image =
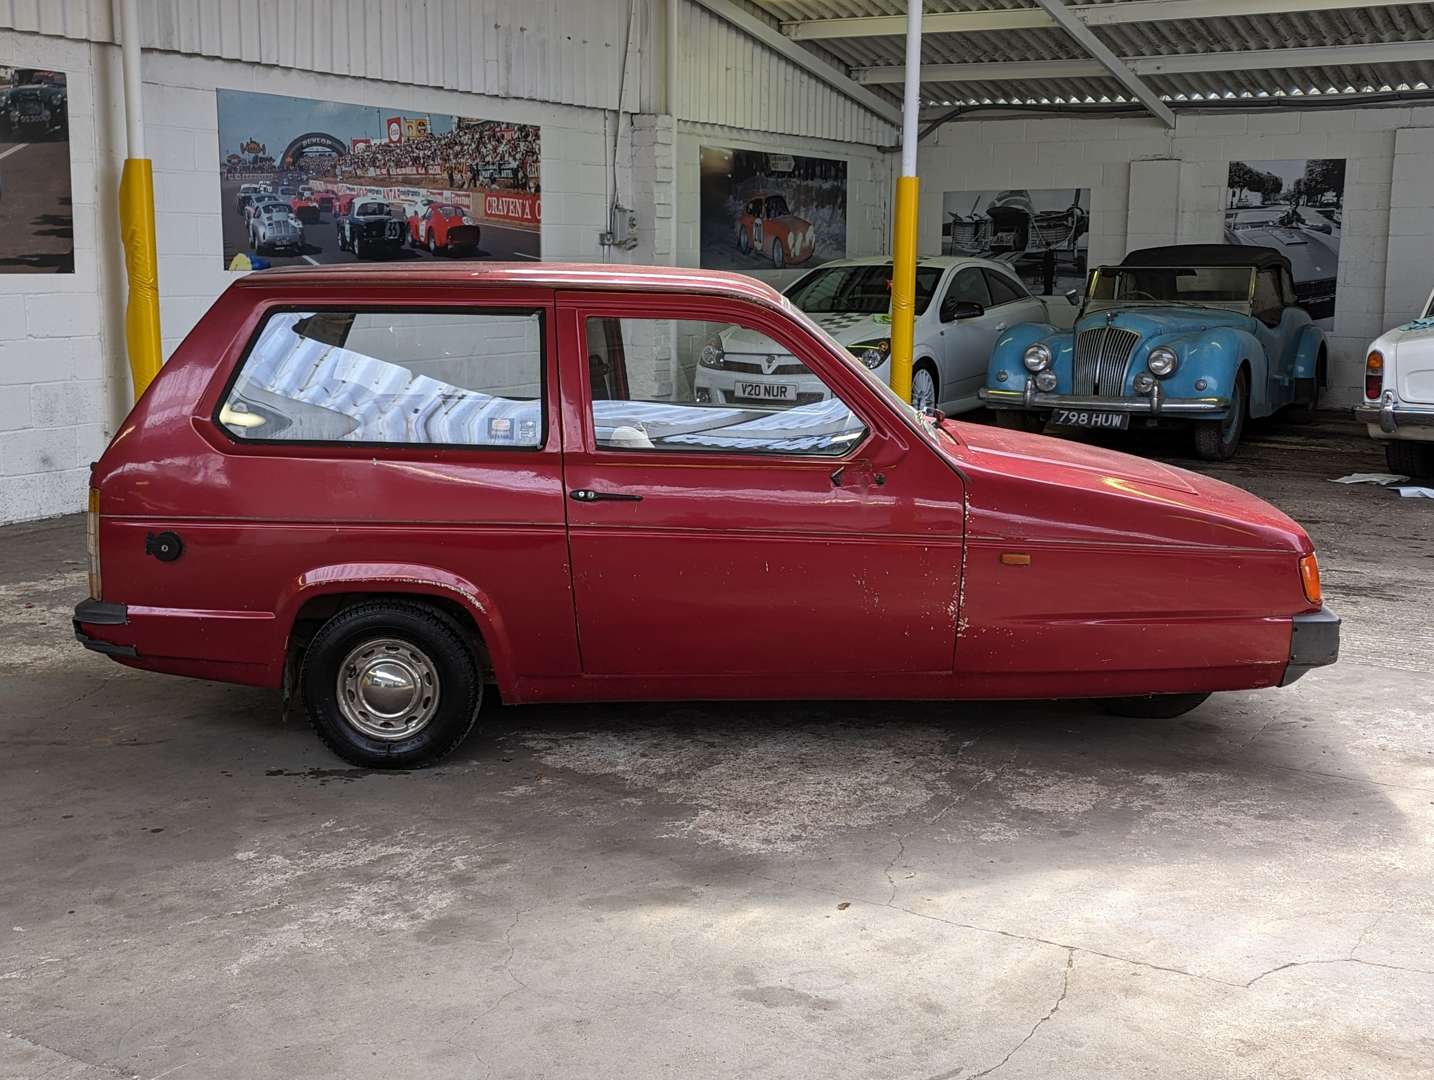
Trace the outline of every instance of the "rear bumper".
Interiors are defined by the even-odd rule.
[[[978,391],[978,396],[987,407],[995,409],[1018,409],[1025,410],[1063,408],[1125,413],[1141,415],[1217,419],[1223,417],[1228,408],[1228,400],[1220,398],[1173,398],[1162,395],[1158,383],[1149,396],[1112,398],[1046,393],[1036,390],[1034,381],[1028,378],[1024,390],[1012,390],[984,387]]]
[[[132,645],[118,644],[101,640],[91,636],[85,632],[85,626],[122,626],[128,624],[127,605],[109,603],[88,599],[76,606],[73,619],[73,629],[78,642],[87,649],[110,656],[137,657],[137,649]]]
[[[261,686],[276,686],[282,676],[285,641],[272,613],[160,608],[87,599],[75,607],[72,624],[77,641],[87,649],[105,655],[127,665],[155,671]]]
[[[1434,426],[1434,409],[1421,411],[1408,407],[1399,408],[1391,395],[1386,395],[1379,404],[1365,404],[1357,406],[1353,410],[1356,420],[1377,427],[1386,434],[1394,434],[1402,427],[1429,428]]]
[[[1288,686],[1312,669],[1333,664],[1338,660],[1341,619],[1325,607],[1321,611],[1294,616],[1292,633],[1290,657],[1279,686]]]

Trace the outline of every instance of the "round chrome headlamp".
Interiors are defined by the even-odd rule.
[[[725,366],[725,354],[719,344],[713,342],[705,345],[702,350],[699,359],[700,366],[709,368],[721,368]]]
[[[1034,381],[1038,390],[1047,393],[1054,391],[1057,385],[1057,378],[1055,373],[1049,370],[1045,370],[1037,374]]]
[[[1136,392],[1144,394],[1149,394],[1154,388],[1156,384],[1156,378],[1148,371],[1139,373],[1134,377],[1133,386]]]
[[[854,346],[852,351],[865,366],[872,370],[880,368],[886,361],[890,352],[890,342],[886,338],[880,341]]]
[[[1147,360],[1147,366],[1150,372],[1158,377],[1164,378],[1174,373],[1179,365],[1179,356],[1172,348],[1161,346],[1151,350]]]
[[[1025,368],[1032,373],[1037,373],[1050,367],[1052,360],[1052,353],[1048,346],[1043,343],[1038,342],[1029,346],[1025,351],[1023,361]]]

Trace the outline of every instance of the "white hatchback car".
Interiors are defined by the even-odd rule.
[[[1364,403],[1355,407],[1355,418],[1367,424],[1370,435],[1384,444],[1388,468],[1395,473],[1421,477],[1434,476],[1434,293],[1430,294],[1422,317],[1391,330],[1371,343],[1366,360]]]
[[[1019,322],[1049,322],[1045,301],[1031,295],[1013,271],[1003,263],[977,258],[945,256],[919,259],[917,267],[912,389],[912,404],[920,409],[937,408],[950,415],[979,408],[978,390],[984,385],[989,357],[998,335]],[[802,276],[784,291],[789,299],[883,380],[890,383],[891,287],[892,263],[883,257],[828,262]],[[758,332],[732,327],[704,348],[694,378],[696,400],[738,404],[766,403],[805,404],[826,397],[825,386],[792,356],[772,352],[772,341]]]

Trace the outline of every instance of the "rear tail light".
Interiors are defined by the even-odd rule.
[[[97,488],[89,488],[86,523],[86,539],[88,559],[88,574],[89,594],[91,598],[97,600],[101,599],[101,577],[99,547],[100,492]]]
[[[1384,357],[1378,350],[1369,352],[1367,356],[1365,378],[1365,397],[1370,400],[1378,400],[1382,392],[1384,368]]]
[[[1304,593],[1310,604],[1317,606],[1322,606],[1322,589],[1317,558],[1313,552],[1300,558],[1299,563],[1300,574]]]

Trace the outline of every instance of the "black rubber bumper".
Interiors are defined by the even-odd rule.
[[[96,639],[85,633],[84,626],[126,625],[128,621],[127,608],[125,604],[109,603],[88,599],[76,605],[73,620],[74,633],[79,643],[88,649],[105,655],[135,657],[137,652],[134,646],[117,644]]]
[[[1333,664],[1338,660],[1341,619],[1327,608],[1320,611],[1294,616],[1290,659],[1279,685],[1287,687],[1312,669]]]

